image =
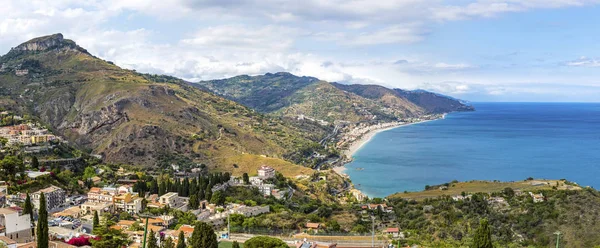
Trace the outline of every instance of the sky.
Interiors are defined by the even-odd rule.
[[[523,101],[600,102],[600,0],[331,0],[93,0],[89,1],[71,0],[38,1],[0,0],[0,55],[31,38],[60,32],[100,58],[111,61],[122,67],[147,73],[168,74],[192,81],[224,78],[244,74],[252,75],[285,71],[301,76],[313,76],[327,81],[351,84],[376,84],[394,88],[430,90],[470,101]]]

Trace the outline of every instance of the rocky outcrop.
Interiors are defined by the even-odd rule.
[[[88,54],[87,50],[80,47],[72,40],[64,39],[62,34],[58,33],[53,35],[45,36],[33,39],[21,44],[16,47],[11,49],[7,55],[9,57],[22,53],[27,52],[39,52],[51,50],[55,49],[62,51],[75,51],[82,52]]]
[[[76,129],[78,134],[83,135],[89,135],[102,128],[108,126],[114,125],[119,123],[123,121],[129,121],[126,113],[122,111],[124,107],[128,102],[127,100],[122,100],[106,107],[103,107],[98,111],[89,112],[79,115],[76,121],[69,124],[65,122],[63,126],[69,125],[70,128]]]
[[[49,49],[47,48],[55,47],[61,45],[64,41],[63,35],[59,33],[60,34],[49,35],[51,36],[41,37],[22,44],[13,49],[16,49],[14,50],[29,51],[43,51]]]

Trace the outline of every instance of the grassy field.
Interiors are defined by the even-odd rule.
[[[580,187],[567,185],[564,181],[558,180],[525,180],[527,181],[505,182],[475,181],[452,183],[448,186],[447,190],[436,189],[417,192],[397,193],[390,196],[390,198],[398,197],[408,199],[422,200],[428,198],[434,198],[445,195],[450,196],[461,195],[462,192],[471,193],[489,193],[502,191],[505,188],[509,187],[515,190],[528,191],[543,190],[552,189],[553,185],[560,189],[568,189],[577,190],[581,189]]]

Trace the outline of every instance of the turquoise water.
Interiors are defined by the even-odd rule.
[[[475,103],[476,112],[451,113],[444,119],[392,129],[378,134],[354,155],[354,161],[347,165],[346,172],[358,188],[371,197],[382,197],[397,192],[423,190],[425,186],[445,183],[454,180],[464,181],[471,180],[493,180],[510,181],[523,180],[529,177],[551,179],[567,179],[585,186],[600,188],[600,119],[600,103]]]

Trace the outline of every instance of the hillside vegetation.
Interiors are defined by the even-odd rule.
[[[197,161],[221,166],[225,156],[245,154],[292,160],[299,157],[308,149],[318,148],[317,142],[326,131],[326,127],[313,127],[312,132],[307,133],[297,125],[289,125],[282,120],[270,118],[237,103],[188,85],[188,83],[173,77],[141,74],[134,71],[122,69],[110,62],[96,58],[70,40],[64,39],[62,35],[57,34],[31,40],[16,47],[0,58],[0,103],[2,108],[33,116],[46,124],[56,133],[94,153],[103,155],[108,162],[146,165],[169,164],[163,162],[168,158],[178,157],[185,161]]]
[[[326,82],[312,77],[300,77],[284,72],[279,73],[251,76],[244,75],[226,79],[203,81],[193,84],[197,87],[208,90],[261,112],[276,116],[290,117],[294,118],[303,117],[326,121],[331,124],[336,121],[361,122],[392,121],[429,114],[436,114],[457,111],[471,111],[472,107],[458,100],[437,94],[424,91],[405,91],[398,89],[391,89],[376,85],[350,85]]]

